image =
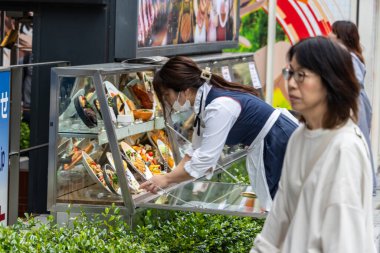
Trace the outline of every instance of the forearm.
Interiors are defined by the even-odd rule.
[[[185,156],[174,170],[166,175],[167,182],[169,183],[169,184],[182,182],[187,180],[194,179],[185,171],[184,167],[185,163],[191,159],[191,157],[187,155],[185,155]]]

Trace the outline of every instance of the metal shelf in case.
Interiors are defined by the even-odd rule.
[[[153,120],[147,121],[148,122],[135,123],[115,129],[116,133],[116,137],[118,141],[125,138],[126,137],[137,134],[165,128],[165,122],[163,118],[162,117],[158,117]],[[98,137],[100,146],[101,145],[107,143],[108,143],[107,135],[105,131],[102,131]]]
[[[165,128],[165,121],[163,117],[157,117],[154,119],[146,122],[132,123],[128,125],[124,126],[120,125],[115,128],[117,139],[119,141],[129,136],[142,133]],[[87,138],[97,138],[100,146],[109,142],[107,136],[106,130],[105,129],[93,131],[89,130],[85,131],[58,131],[58,135],[62,137]]]

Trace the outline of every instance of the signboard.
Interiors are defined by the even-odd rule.
[[[8,202],[8,161],[9,151],[8,153],[9,145],[9,123],[10,101],[10,71],[0,72],[0,223],[7,226],[7,222],[8,218],[7,216]]]
[[[131,1],[119,0],[116,3],[115,44],[115,58],[119,60],[140,57],[184,55],[191,54],[201,54],[209,52],[218,52],[223,49],[237,47],[239,42],[239,29],[240,25],[239,10],[239,0],[137,0]]]

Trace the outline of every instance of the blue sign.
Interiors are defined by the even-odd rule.
[[[10,110],[10,71],[0,72],[0,223],[7,225],[8,194],[8,168],[9,146],[9,132]]]

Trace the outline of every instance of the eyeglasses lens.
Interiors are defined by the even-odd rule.
[[[282,73],[283,76],[285,80],[288,80],[286,81],[291,80],[289,79],[293,76],[294,72],[291,70],[287,68],[283,68]]]
[[[305,73],[301,72],[295,72],[290,69],[286,68],[285,67],[282,71],[282,76],[283,74],[284,79],[288,81],[293,77],[296,82],[298,83],[302,83],[305,77]]]

